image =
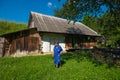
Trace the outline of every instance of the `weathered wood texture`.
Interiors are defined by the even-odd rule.
[[[5,39],[1,37],[0,38],[0,57],[2,57],[4,52],[4,41]]]
[[[16,53],[27,52],[35,51],[35,50],[39,51],[40,43],[41,39],[39,33],[35,30],[37,29],[31,29],[29,30],[25,30],[12,33],[8,34],[5,34],[4,36],[6,40],[4,46],[5,53],[4,51],[3,56],[8,56]]]
[[[88,36],[67,36],[65,39],[66,47],[65,45],[66,49],[67,50],[73,48],[77,48],[75,49],[80,48],[89,48],[97,46],[97,42],[95,38],[97,37],[91,37],[89,36],[90,39],[88,39]]]
[[[19,52],[24,51],[32,51],[39,50],[39,37],[33,37],[28,36],[24,37],[12,40],[12,41],[10,49],[10,54],[17,52],[15,51],[17,50],[21,51]]]

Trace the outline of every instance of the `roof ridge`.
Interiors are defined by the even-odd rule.
[[[29,13],[40,15],[50,17],[58,19],[66,20],[68,19],[61,18],[54,16],[49,15],[36,12],[32,11]]]

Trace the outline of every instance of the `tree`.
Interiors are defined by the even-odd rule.
[[[117,18],[113,16],[115,15],[111,15],[110,12],[105,13],[104,15],[99,18],[98,23],[100,30],[101,28],[101,33],[100,31],[101,35],[104,35],[109,44],[116,45],[116,44],[120,44],[120,42],[118,42],[120,39],[120,34],[119,36],[120,32],[120,20],[119,19],[115,19]]]
[[[68,0],[63,4],[63,8],[60,9],[56,11],[56,8],[55,11],[55,16],[61,17],[64,18],[71,20],[77,21],[82,20],[79,18],[83,18],[84,15],[87,14],[94,16],[99,15],[97,14],[102,14],[104,12],[102,8],[104,5],[107,9],[107,11],[109,11],[111,15],[113,15],[116,19],[120,19],[120,0]]]
[[[97,23],[96,25],[97,21],[97,17],[92,17],[87,14],[86,13],[82,21],[81,22],[86,25],[93,29],[93,30],[98,31],[97,27],[98,28],[97,26],[96,28]]]
[[[104,35],[105,39],[107,40],[107,44],[114,46],[117,46],[115,45],[120,44],[120,34],[119,36],[120,32],[120,25],[119,20],[116,20],[116,23],[115,21],[115,17],[111,16],[108,16],[111,14],[107,12],[105,14],[98,18],[99,17],[92,17],[87,14],[85,15],[83,21],[82,19],[82,23],[86,24],[88,26],[102,35]]]
[[[55,16],[61,17],[69,20],[80,21],[88,26],[102,35],[104,35],[109,45],[110,44],[114,44],[112,45],[119,44],[120,44],[120,34],[119,36],[120,32],[120,0],[68,0],[63,4],[63,8],[59,9],[55,9]],[[103,7],[107,8],[106,9],[106,11],[103,10]]]

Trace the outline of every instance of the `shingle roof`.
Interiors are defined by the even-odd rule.
[[[29,28],[34,27],[36,27],[38,31],[45,32],[51,32],[60,33],[73,34],[88,35],[95,36],[99,36],[99,34],[85,25],[79,22],[75,22],[75,23],[76,24],[72,24],[74,23],[72,20],[69,24],[68,21],[68,20],[52,16],[50,16],[34,12],[32,12],[30,13]]]

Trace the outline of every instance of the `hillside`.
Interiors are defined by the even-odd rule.
[[[18,23],[14,22],[11,22],[0,20],[0,35],[3,34],[4,34],[17,31],[22,30],[26,28],[27,28],[27,24]]]

